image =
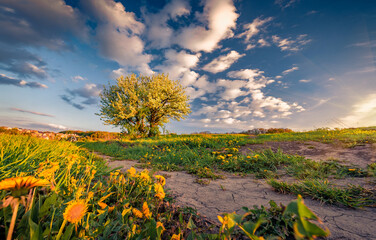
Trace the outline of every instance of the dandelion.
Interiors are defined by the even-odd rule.
[[[138,218],[142,218],[143,217],[143,213],[137,209],[136,208],[132,208],[132,212],[134,216]]]
[[[0,190],[10,190],[12,194],[13,197],[18,197],[27,194],[29,190],[35,187],[41,186],[45,186],[50,185],[50,181],[43,179],[38,179],[34,177],[30,176],[25,176],[27,177],[21,177],[9,178],[1,181],[0,184]]]
[[[136,169],[132,167],[126,171],[131,175],[129,176],[133,177],[136,173]]]
[[[177,234],[173,234],[173,237],[172,235],[171,240],[180,240],[180,234],[176,235]]]
[[[56,240],[59,240],[63,232],[63,230],[67,222],[69,222],[76,225],[76,231],[77,229],[77,225],[82,222],[81,221],[86,214],[88,206],[84,200],[74,200],[70,202],[68,206],[65,210],[63,214],[64,220],[60,229],[57,237]]]
[[[252,156],[247,156],[248,159],[252,158],[250,157]]]
[[[155,175],[155,179],[156,178],[158,183],[159,183],[163,186],[164,186],[166,182],[165,178],[161,175]]]
[[[348,171],[356,171],[356,169],[348,169]]]
[[[66,220],[71,223],[75,224],[79,224],[84,216],[85,216],[88,207],[84,200],[74,200],[70,202],[63,215],[65,220]]]
[[[152,214],[149,209],[147,202],[145,202],[143,203],[142,212],[145,217],[145,218],[149,218],[153,215]]]
[[[227,154],[228,157],[234,156],[231,154]]]
[[[17,215],[18,208],[21,201],[26,206],[25,200],[25,196],[29,190],[35,187],[41,186],[45,186],[50,185],[50,181],[43,179],[38,179],[31,176],[27,176],[25,177],[18,177],[5,179],[0,182],[0,190],[7,190],[11,191],[11,196],[3,200],[3,207],[7,207],[7,206],[11,205],[13,209],[13,213],[9,229],[8,231],[7,240],[11,240],[13,232]]]
[[[157,183],[158,184],[154,184],[154,189],[156,193],[155,196],[156,198],[163,199],[165,197],[165,193],[161,184]]]

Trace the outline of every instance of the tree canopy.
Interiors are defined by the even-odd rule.
[[[131,74],[127,76],[122,76],[117,79],[117,84],[113,85],[105,86],[100,96],[101,97],[100,106],[101,107],[99,115],[105,124],[119,126],[125,131],[130,134],[145,136],[154,136],[160,134],[160,128],[171,119],[177,120],[184,119],[190,112],[190,107],[188,103],[188,98],[182,85],[176,80],[169,79],[168,75],[162,74],[147,76]]]

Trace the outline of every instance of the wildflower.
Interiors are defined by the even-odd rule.
[[[144,172],[141,172],[140,176],[139,176],[141,180],[146,182],[150,180],[150,175],[149,177],[148,171]]]
[[[250,157],[252,156],[247,156],[248,159],[252,158]]]
[[[150,218],[152,214],[149,209],[147,202],[144,202],[143,204],[142,211],[143,215],[144,213],[145,218]]]
[[[157,183],[158,184],[154,184],[154,189],[156,193],[155,196],[156,198],[163,199],[165,197],[165,193],[161,184]]]
[[[74,200],[72,201],[71,201],[63,214],[64,219],[71,223],[76,224],[76,225],[81,222],[82,218],[85,216],[88,207],[84,200]]]
[[[348,171],[356,171],[356,169],[348,169]]]
[[[34,177],[30,176],[25,176],[27,177],[18,177],[5,179],[0,182],[0,190],[9,190],[12,192],[12,196],[17,197],[27,194],[30,189],[36,187],[41,186],[45,186],[50,185],[50,181],[43,179],[38,179]]]
[[[133,177],[136,173],[136,169],[132,167],[126,171],[131,175],[129,176]]]
[[[175,234],[174,233],[170,240],[180,240],[180,234],[177,235]]]
[[[164,224],[158,221],[156,225],[157,230],[158,228],[162,228],[162,232],[161,230],[162,233],[165,229],[163,225]]]
[[[234,156],[231,154],[227,154],[228,157]]]
[[[155,179],[156,178],[158,183],[159,183],[163,186],[164,186],[166,182],[165,178],[161,175],[155,175]]]
[[[136,208],[132,208],[132,212],[134,216],[138,218],[142,218],[143,217],[143,213],[137,209]]]

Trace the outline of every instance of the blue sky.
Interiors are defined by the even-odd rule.
[[[179,79],[189,95],[192,112],[184,121],[168,123],[167,131],[185,133],[200,131],[224,132],[245,130],[257,127],[286,127],[298,130],[304,130],[322,127],[351,127],[376,125],[376,6],[373,1],[275,0],[266,1],[246,0],[205,0],[199,1],[177,0],[166,1],[62,0],[1,0],[0,6],[0,125],[44,130],[59,131],[69,129],[118,131],[118,129],[103,124],[95,113],[99,112],[99,95],[103,85],[113,84],[118,76],[133,73],[141,74],[166,73],[173,79]]]

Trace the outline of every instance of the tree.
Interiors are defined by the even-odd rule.
[[[161,74],[146,76],[132,74],[125,77],[122,76],[117,79],[117,84],[106,87],[105,86],[100,96],[101,98],[100,113],[97,113],[105,123],[105,124],[119,126],[129,134],[145,136],[154,136],[160,134],[160,128],[171,119],[177,120],[184,119],[190,112],[190,108],[185,90],[178,81],[169,79],[167,75]]]

